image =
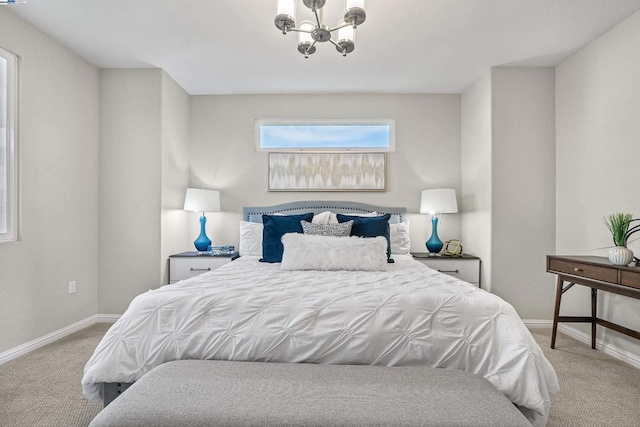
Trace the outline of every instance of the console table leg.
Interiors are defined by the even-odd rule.
[[[591,287],[591,298],[592,324],[591,329],[592,341],[591,345],[592,349],[596,349],[596,327],[597,321],[596,323],[597,315],[597,289]]]
[[[551,345],[551,349],[555,349],[555,344],[557,332],[559,312],[560,312],[560,307],[563,290],[563,281],[558,275],[557,284],[556,299],[555,303],[554,318],[553,323]]]

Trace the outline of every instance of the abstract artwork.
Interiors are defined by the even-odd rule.
[[[385,153],[269,153],[269,191],[386,191],[386,158]]]

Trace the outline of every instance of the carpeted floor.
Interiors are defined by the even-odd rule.
[[[83,398],[80,383],[83,367],[110,324],[98,324],[83,330],[25,356],[0,366],[0,427],[40,426],[47,427],[74,427],[87,426],[91,420],[101,409],[101,405],[90,403]],[[562,389],[560,393],[554,396],[548,427],[579,427],[600,426],[633,427],[640,426],[640,370],[611,358],[600,351],[593,351],[586,345],[560,334],[557,343],[556,350],[549,349],[550,331],[545,329],[534,329],[532,333],[557,371]]]
[[[82,395],[81,379],[84,366],[102,337],[111,325],[103,322],[84,329],[17,359],[0,365],[0,427],[66,427],[87,426],[103,405],[88,402]]]
[[[548,427],[576,427],[599,426],[636,427],[640,426],[640,370],[611,357],[600,351],[592,350],[590,346],[559,333],[554,350],[550,349],[551,333],[550,329],[533,329],[532,334],[555,369],[558,376],[561,389],[560,393],[552,396],[552,405]]]

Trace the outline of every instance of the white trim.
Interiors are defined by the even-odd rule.
[[[96,323],[97,316],[94,315],[48,334],[4,352],[0,353],[0,365],[14,359],[29,353],[39,348],[56,341],[66,336],[92,325]]]
[[[18,57],[10,52],[0,48],[0,57],[6,61],[6,128],[5,132],[6,144],[6,162],[5,167],[6,191],[5,195],[6,199],[5,214],[6,216],[7,228],[5,232],[0,233],[0,242],[10,242],[18,240],[18,159],[17,152],[18,148],[17,144],[18,102]]]
[[[631,365],[637,368],[640,368],[640,356],[622,349],[601,339],[596,339],[596,345],[597,349],[608,355]],[[571,337],[590,346],[591,344],[591,335],[574,328],[561,323],[558,323],[558,330]],[[551,328],[553,324],[552,320],[523,319],[523,323],[530,329],[541,328]]]
[[[114,323],[123,315],[119,314],[98,314],[97,316],[96,314],[97,322],[98,323]]]
[[[0,365],[34,351],[39,348],[54,342],[71,334],[98,323],[112,323],[118,320],[121,315],[117,314],[97,314],[84,319],[31,341],[1,353],[0,354]]]
[[[531,329],[540,328],[551,328],[553,324],[554,323],[550,320],[532,319],[522,319],[522,320],[525,325],[526,326]]]

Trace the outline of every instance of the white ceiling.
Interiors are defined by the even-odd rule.
[[[297,40],[294,34],[282,35],[273,24],[277,0],[45,0],[28,0],[26,5],[6,6],[13,12],[99,67],[106,68],[156,67],[163,69],[191,94],[328,93],[461,93],[492,65],[552,66],[640,9],[640,0],[367,0],[367,20],[358,30],[355,52],[346,58],[338,54],[332,45],[322,44],[315,55],[306,60],[296,49]],[[327,0],[326,15],[330,24],[336,23],[343,10],[345,0]],[[298,11],[305,9],[300,0]]]

